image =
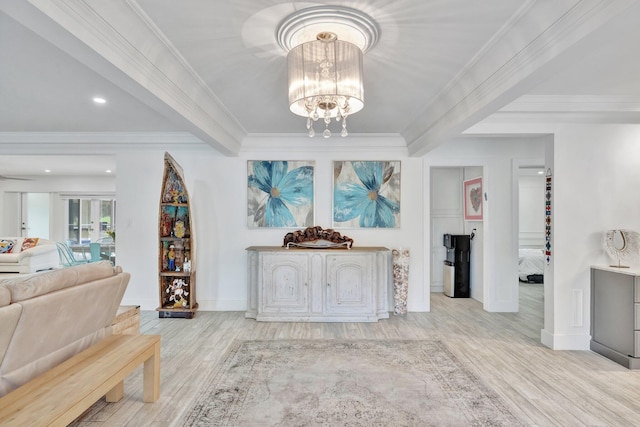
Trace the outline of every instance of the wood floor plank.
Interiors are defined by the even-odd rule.
[[[543,326],[543,285],[520,283],[520,313],[486,313],[479,302],[469,299],[451,299],[438,292],[431,295],[431,312],[394,316],[376,323],[321,323],[259,322],[245,318],[243,312],[198,312],[193,319],[158,319],[155,311],[142,311],[141,316],[141,333],[162,335],[162,367],[160,400],[154,404],[145,404],[139,401],[141,378],[141,368],[126,380],[124,398],[116,403],[98,402],[75,422],[73,426],[167,426],[178,425],[190,403],[197,397],[208,372],[216,368],[234,340],[259,339],[441,339],[458,359],[486,384],[502,397],[511,410],[527,424],[536,426],[595,425],[618,426],[640,425],[640,372],[630,371],[595,353],[587,351],[554,351],[540,345],[540,332]]]

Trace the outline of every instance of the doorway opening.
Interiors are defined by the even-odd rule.
[[[519,310],[522,316],[526,316],[533,322],[539,323],[541,330],[544,325],[544,280],[545,254],[544,250],[545,238],[544,210],[545,202],[545,169],[543,165],[520,165],[517,172],[518,202],[518,266]]]
[[[442,242],[445,234],[474,236],[471,241],[469,282],[470,288],[470,297],[480,302],[484,302],[484,278],[483,233],[484,229],[482,220],[465,220],[464,209],[463,185],[464,181],[483,176],[483,166],[431,166],[430,171],[430,252],[431,292],[444,292],[446,249]]]

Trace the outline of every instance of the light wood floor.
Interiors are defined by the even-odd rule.
[[[118,403],[108,404],[101,399],[74,424],[80,426],[164,426],[179,425],[183,414],[203,384],[206,373],[211,371],[234,339],[441,339],[464,364],[504,399],[514,413],[528,425],[545,426],[640,426],[640,372],[630,371],[593,352],[585,351],[553,351],[539,344],[543,310],[542,285],[521,284],[521,313],[486,313],[479,302],[469,299],[450,299],[441,294],[432,294],[430,313],[410,313],[405,317],[394,316],[376,323],[268,323],[245,319],[243,312],[198,312],[193,319],[158,319],[156,312],[142,312],[142,333],[162,334],[162,365],[161,398],[156,404],[144,404],[141,400],[141,369],[126,381],[125,398]]]

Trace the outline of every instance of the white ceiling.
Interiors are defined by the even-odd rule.
[[[18,131],[45,132],[146,131],[168,131],[183,130],[114,84],[6,15],[0,12],[0,92],[2,101],[0,105],[0,129],[4,132]],[[108,97],[109,105],[96,105],[91,101],[94,96]]]
[[[420,155],[505,106],[507,111],[547,108],[548,100],[569,99],[582,105],[596,105],[595,99],[606,100],[609,109],[616,99],[616,112],[637,114],[640,96],[640,6],[636,0],[428,0],[303,2],[270,0],[133,0],[106,2],[99,0],[33,0],[21,2],[0,0],[0,155],[0,175],[37,175],[44,168],[17,144],[27,132],[57,132],[50,152],[58,150],[65,133],[87,133],[84,154],[91,154],[91,139],[95,132],[126,132],[131,139],[139,132],[188,132],[227,156],[238,154],[243,138],[251,134],[305,135],[304,119],[289,113],[286,94],[286,53],[276,44],[276,24],[293,11],[316,5],[340,5],[362,10],[377,21],[381,32],[379,43],[365,55],[365,109],[349,119],[350,134],[392,134],[404,137],[411,155]],[[90,99],[98,94],[108,99],[107,105],[95,106]],[[64,156],[39,158],[77,163]],[[59,171],[70,166],[62,164],[48,168]],[[106,165],[98,163],[93,170],[101,170]]]

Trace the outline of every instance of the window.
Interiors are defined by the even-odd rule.
[[[74,198],[68,199],[68,206],[67,241],[72,244],[85,244],[109,238],[107,231],[115,230],[115,211],[116,203],[114,199]]]

